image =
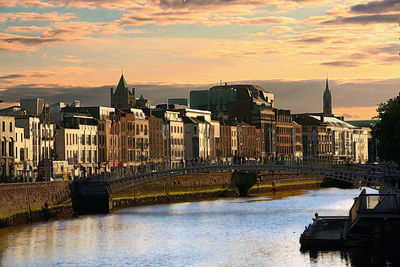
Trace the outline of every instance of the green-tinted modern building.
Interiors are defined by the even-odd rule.
[[[237,119],[251,124],[255,123],[257,115],[259,116],[261,110],[272,110],[274,106],[274,95],[263,88],[255,85],[226,85],[215,86],[207,90],[198,90],[190,92],[190,106],[195,109],[208,110],[212,112],[213,118],[221,120]]]
[[[188,106],[188,99],[186,98],[170,98],[172,99],[168,99],[168,103],[169,105],[174,104],[182,105],[184,106]]]

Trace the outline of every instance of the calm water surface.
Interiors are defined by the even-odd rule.
[[[321,215],[347,215],[355,197],[359,194],[361,190],[324,189],[322,190],[300,191],[283,194],[267,195],[248,198],[238,198],[123,209],[107,215],[82,216],[71,219],[34,224],[29,226],[4,228],[0,230],[0,262],[2,266],[180,266],[351,266],[350,258],[339,252],[300,253],[299,238],[305,226],[309,224],[316,211]]]

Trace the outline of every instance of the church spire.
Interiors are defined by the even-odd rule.
[[[116,93],[119,92],[124,92],[126,91],[128,87],[125,79],[123,74],[122,73],[118,84],[116,89]]]
[[[110,89],[111,105],[111,106],[115,108],[131,108],[135,106],[135,92],[133,87],[132,90],[129,90],[128,86],[124,77],[123,73],[122,73],[116,89],[114,93],[112,88]]]
[[[326,79],[326,86],[325,90],[329,90],[328,77]]]
[[[323,112],[325,116],[333,116],[332,111],[332,100],[331,93],[329,89],[329,87],[328,76],[326,79],[326,85],[325,90],[323,94]]]

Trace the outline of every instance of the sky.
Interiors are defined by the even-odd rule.
[[[332,94],[334,115],[344,115],[347,120],[368,119],[375,115],[376,105],[398,95],[400,90],[400,0],[365,1],[359,0],[328,1],[322,0],[138,0],[0,0],[0,99],[4,101],[1,106],[17,102],[22,98],[42,97],[49,103],[63,101],[67,103],[80,98],[82,105],[110,105],[109,88],[116,87],[122,71],[129,86],[136,88],[137,98],[141,94],[153,104],[161,103],[172,97],[189,97],[189,90],[207,89],[221,82],[256,84],[275,94],[275,101],[278,108],[290,109],[294,112],[322,112],[322,96],[327,75]]]

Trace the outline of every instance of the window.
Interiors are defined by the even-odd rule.
[[[96,135],[93,135],[93,145],[97,145],[97,140]]]
[[[87,162],[91,162],[92,158],[92,152],[90,149],[87,154]]]
[[[9,123],[10,132],[12,132],[13,128],[12,122]]]
[[[87,145],[91,145],[91,135],[89,135],[91,134],[87,135]]]
[[[81,145],[85,145],[85,135],[81,135],[81,139],[80,137],[81,141]]]
[[[2,130],[4,133],[5,129],[5,122],[3,120],[2,125]]]

